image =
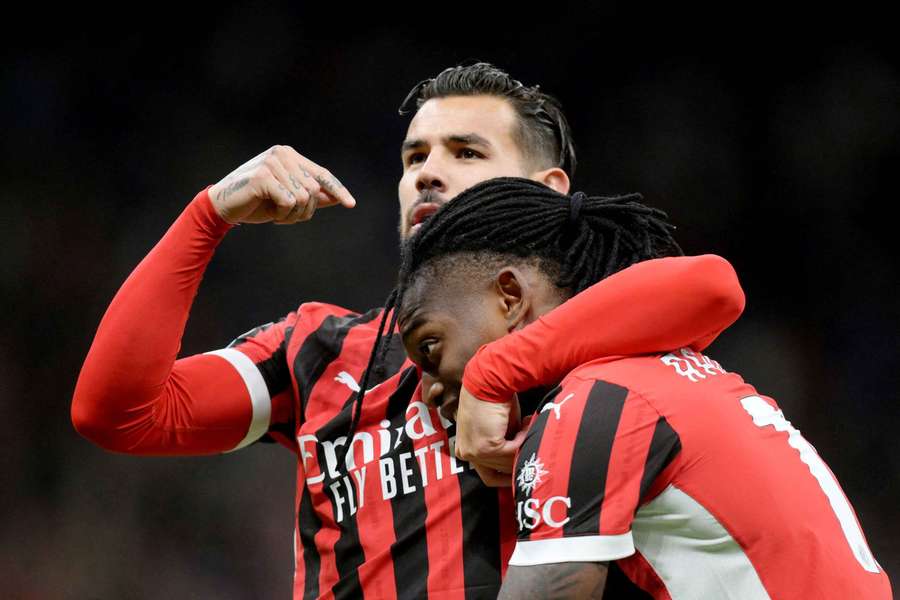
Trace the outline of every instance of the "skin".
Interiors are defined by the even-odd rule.
[[[558,168],[532,170],[513,137],[517,116],[509,102],[499,97],[481,95],[477,96],[457,96],[431,99],[422,106],[411,121],[406,137],[401,146],[403,173],[398,185],[398,196],[400,204],[400,234],[403,239],[412,232],[414,210],[419,204],[432,203],[438,207],[471,186],[491,178],[502,176],[529,177],[565,193],[569,188],[569,181],[564,171]]]
[[[210,188],[209,195],[214,208],[223,219],[232,224],[247,223],[256,224],[270,222],[278,224],[293,224],[311,219],[317,208],[340,205],[350,208],[356,206],[356,201],[350,193],[330,171],[301,155],[289,146],[275,145],[240,166]]]
[[[488,459],[472,464],[487,484],[499,487],[509,485],[515,454],[524,437],[525,431],[520,425],[517,403],[500,404],[475,400],[476,406],[462,404],[462,378],[465,366],[480,346],[521,328],[561,303],[560,293],[535,266],[521,265],[506,265],[492,277],[479,282],[471,282],[462,289],[455,289],[452,296],[442,294],[439,283],[424,277],[416,278],[407,292],[399,318],[400,330],[407,353],[423,370],[423,399],[429,405],[438,406],[446,418],[457,420],[457,444],[462,429],[470,438],[499,441],[481,454]],[[461,458],[468,455],[457,449],[457,455]]]
[[[398,319],[403,342],[409,356],[436,383],[429,391],[429,400],[443,407],[445,412],[454,413],[465,366],[479,347],[526,325],[559,304],[559,295],[534,265],[505,265],[494,275],[479,281],[467,281],[460,277],[456,281],[463,281],[451,295],[440,294],[441,283],[429,277],[415,277],[404,298],[402,311]],[[441,398],[437,399],[437,385],[441,386]],[[454,279],[450,274],[442,276],[441,280]]]
[[[519,567],[510,566],[497,600],[521,600],[530,599],[553,600],[602,599],[605,586],[608,568],[606,563],[572,562]]]
[[[492,276],[480,282],[471,282],[456,289],[452,296],[441,294],[439,283],[420,276],[414,280],[405,298],[399,320],[403,343],[410,358],[424,370],[423,380],[430,377],[431,385],[426,390],[427,402],[440,406],[445,416],[456,418],[458,410],[463,372],[466,364],[481,346],[523,327],[560,304],[560,294],[551,281],[532,265],[509,265],[501,268]],[[606,563],[572,562],[509,568],[499,598],[601,598],[605,587],[607,568]],[[499,476],[479,464],[475,466],[482,478],[498,477],[505,485],[509,485],[509,475]],[[509,444],[517,448],[526,434],[523,427]],[[505,405],[484,402],[493,410],[503,411]],[[468,425],[478,431],[480,419],[475,419]],[[510,417],[509,406],[505,416]]]

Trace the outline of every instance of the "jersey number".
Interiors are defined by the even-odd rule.
[[[741,399],[742,406],[752,417],[754,424],[761,428],[771,425],[776,431],[789,433],[788,444],[799,453],[801,461],[807,466],[831,505],[832,509],[840,524],[848,544],[856,559],[865,570],[874,573],[879,573],[879,567],[868,547],[851,508],[837,482],[812,445],[802,437],[799,431],[786,420],[781,410],[778,410],[757,395]]]

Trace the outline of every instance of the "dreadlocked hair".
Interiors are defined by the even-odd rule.
[[[383,367],[391,338],[407,291],[418,273],[437,262],[459,256],[484,262],[494,258],[536,259],[540,269],[555,280],[555,285],[570,294],[576,294],[604,278],[640,261],[684,253],[671,235],[675,228],[661,210],[644,205],[640,194],[607,197],[587,196],[580,191],[568,196],[530,179],[504,177],[485,181],[470,188],[445,205],[423,224],[413,237],[403,244],[398,284],[387,299],[375,343],[356,398],[355,410],[345,448],[349,447],[358,422],[370,371],[379,372]]]
[[[616,272],[642,260],[683,253],[672,236],[673,226],[663,211],[641,204],[641,194],[607,197],[589,197],[579,191],[569,197],[530,179],[505,177],[485,181],[465,191],[435,213],[403,247],[396,302],[402,303],[403,294],[418,271],[432,260],[463,253],[481,253],[538,259],[543,270],[555,277],[555,284],[575,294]]]

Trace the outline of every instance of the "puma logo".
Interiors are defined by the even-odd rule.
[[[353,377],[352,375],[345,371],[341,371],[338,375],[334,380],[347,386],[351,390],[358,393],[360,391],[360,387],[357,381]]]
[[[345,371],[340,371],[334,380],[348,387],[352,391],[356,393],[360,392],[360,386],[359,384],[352,375]],[[380,386],[384,381],[368,389],[366,393],[370,393]]]
[[[565,402],[574,397],[575,393],[570,393],[562,400],[558,402],[551,402],[543,406],[540,413],[546,412],[548,410],[553,409],[553,410],[558,421],[561,415],[561,409]]]

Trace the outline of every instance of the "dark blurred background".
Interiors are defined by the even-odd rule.
[[[896,584],[900,568],[898,398],[897,218],[888,217],[900,162],[900,70],[894,41],[842,22],[841,35],[828,36],[809,12],[794,7],[797,24],[785,25],[783,11],[753,14],[635,8],[550,6],[545,13],[472,15],[469,7],[418,4],[409,23],[365,26],[305,5],[284,3],[251,10],[221,9],[190,22],[185,14],[137,15],[112,26],[72,12],[49,28],[8,24],[0,68],[2,242],[0,288],[8,317],[0,330],[2,461],[0,539],[5,596],[17,598],[286,598],[290,597],[295,462],[281,447],[259,444],[235,454],[209,458],[136,458],[106,453],[77,436],[69,421],[70,396],[94,331],[119,285],[197,192],[274,143],[290,144],[340,177],[361,204],[351,212],[334,207],[295,227],[243,226],[227,235],[206,275],[184,338],[183,355],[214,349],[256,325],[278,318],[306,300],[323,300],[362,310],[380,303],[391,287],[395,264],[399,148],[408,122],[396,109],[414,83],[460,61],[486,59],[560,97],[574,128],[580,164],[573,187],[593,193],[641,192],[680,224],[679,238],[688,253],[714,252],[731,260],[741,277],[749,301],[744,315],[708,352],[773,398],[831,466],[857,512],[874,553]]]

